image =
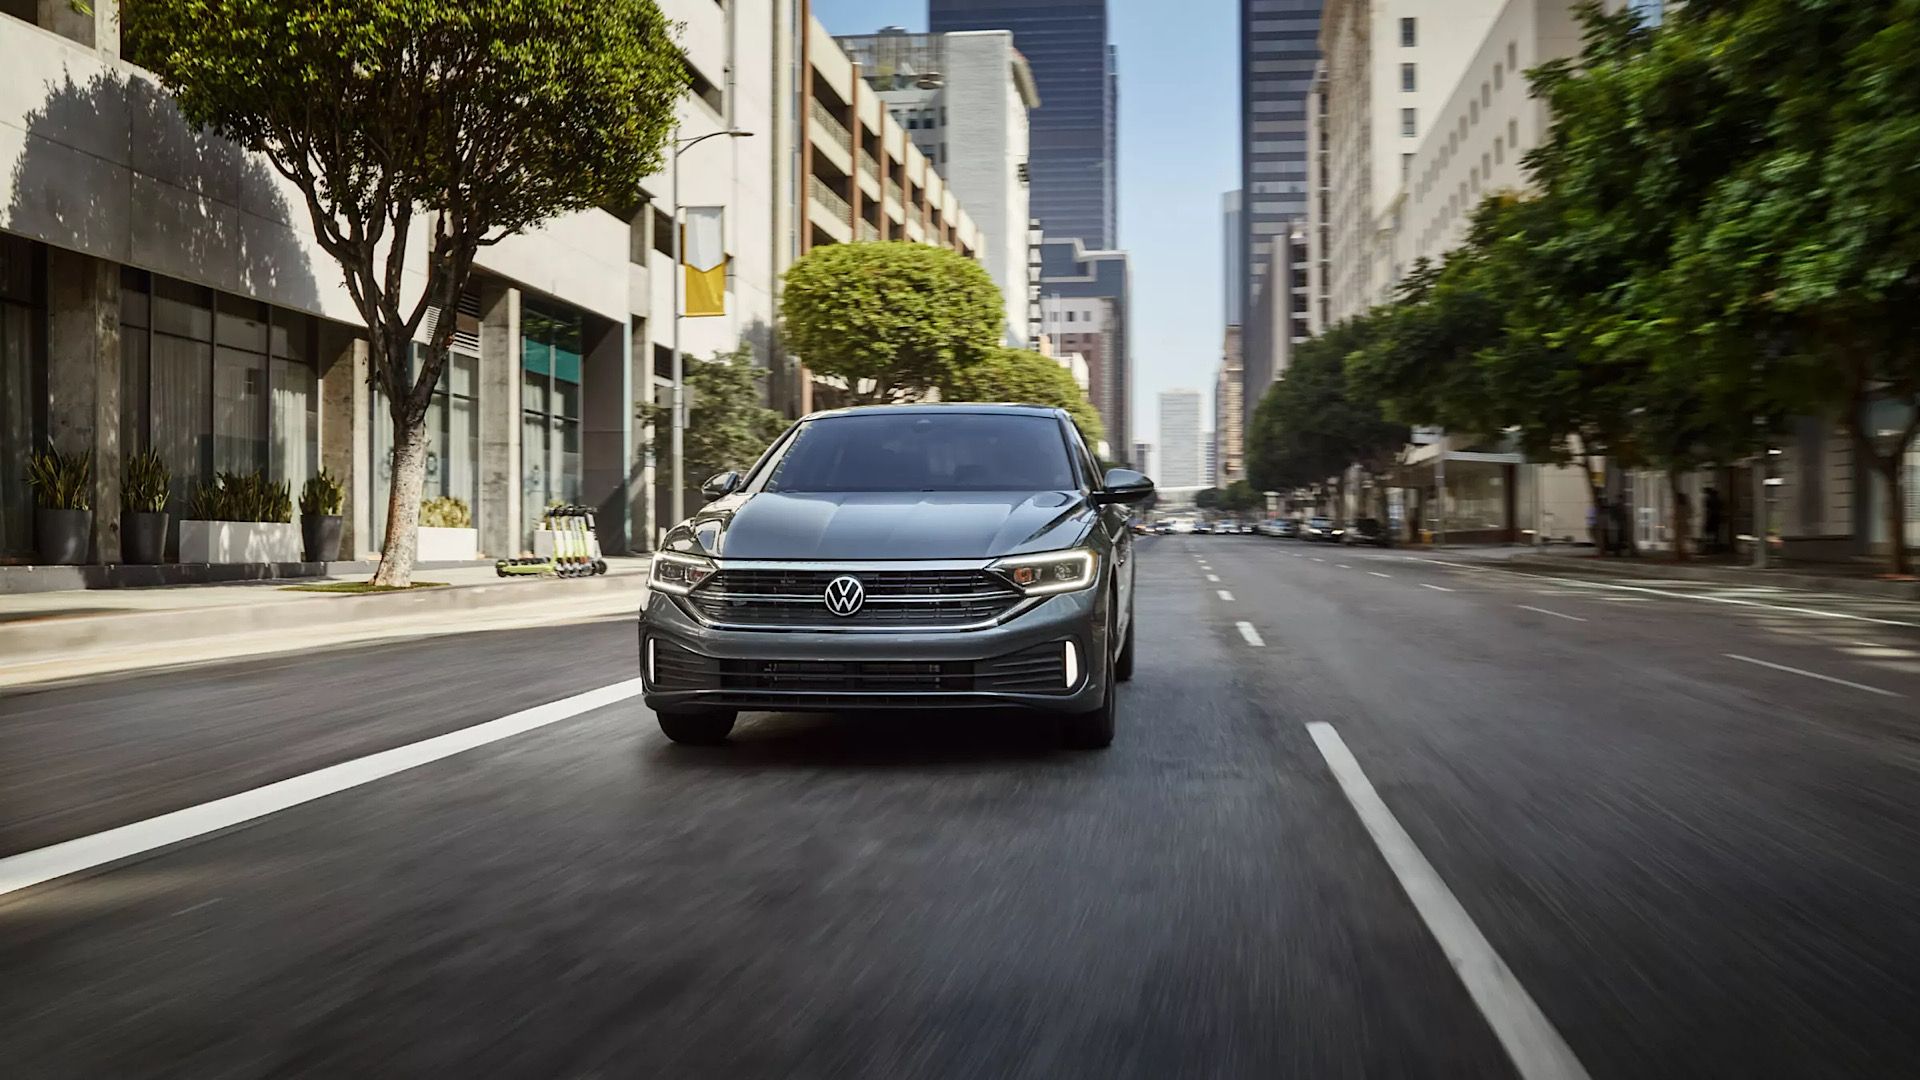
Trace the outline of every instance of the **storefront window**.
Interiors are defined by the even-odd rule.
[[[39,445],[41,438],[39,419],[43,393],[44,357],[40,346],[43,322],[38,251],[31,242],[0,234],[0,463],[0,555],[28,555],[33,551],[32,497],[24,478],[26,455]]]
[[[313,361],[314,318],[133,269],[124,269],[121,293],[122,392],[121,431],[123,452],[130,454],[150,447],[158,451],[171,472],[176,515],[182,513],[193,485],[219,471],[251,472],[263,469],[298,492],[317,464],[317,376]]]
[[[524,514],[529,520],[529,531],[536,526],[546,507],[555,502],[578,503],[583,492],[581,403],[583,320],[582,315],[545,310],[530,304],[522,308],[523,399],[522,472]]]
[[[422,494],[423,500],[446,496],[458,497],[465,502],[478,524],[478,458],[477,393],[479,358],[476,339],[456,339],[425,417],[428,451]],[[394,433],[386,396],[377,389],[372,396],[373,414],[371,418],[375,460],[379,462],[373,516],[375,535],[383,537],[391,488]],[[416,344],[414,354],[415,372],[424,361],[425,347]]]

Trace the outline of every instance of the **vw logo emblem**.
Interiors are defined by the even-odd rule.
[[[864,604],[864,588],[860,580],[852,576],[843,575],[835,578],[826,585],[824,596],[825,604],[829,611],[838,616],[847,617],[856,614]]]

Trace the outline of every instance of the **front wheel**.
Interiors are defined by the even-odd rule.
[[[673,742],[690,745],[715,745],[725,742],[736,722],[736,713],[730,712],[657,712],[656,718],[663,733]]]
[[[1130,601],[1130,613],[1126,635],[1121,649],[1114,662],[1114,672],[1116,680],[1120,682],[1130,681],[1133,677],[1136,631],[1136,624],[1131,612],[1132,605]]]

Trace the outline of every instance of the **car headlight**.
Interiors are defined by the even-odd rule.
[[[656,552],[651,563],[649,587],[673,595],[685,595],[717,570],[711,561],[704,558],[667,552]]]
[[[1048,595],[1081,590],[1093,585],[1097,577],[1098,555],[1084,548],[1030,555],[1014,556],[996,561],[989,568],[1030,596]]]

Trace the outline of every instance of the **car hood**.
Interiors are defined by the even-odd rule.
[[[889,560],[978,559],[1075,546],[1085,538],[1095,520],[1095,511],[1079,492],[887,492],[883,493],[762,493],[722,498],[668,534],[667,548],[729,559],[803,560]]]

